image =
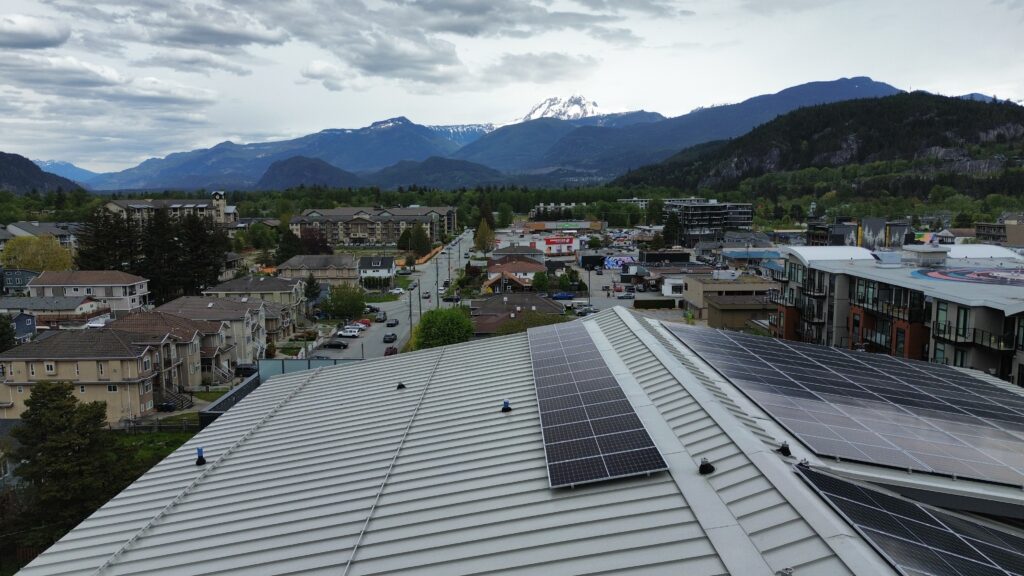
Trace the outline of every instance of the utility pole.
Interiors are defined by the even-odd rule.
[[[435,309],[439,309],[441,297],[439,287],[439,272],[438,253],[433,258],[435,262],[435,297],[436,295],[435,304]]]
[[[413,321],[413,317],[412,296],[412,292],[411,290],[407,293],[409,300],[409,315],[410,331]],[[418,289],[418,283],[417,286]]]
[[[418,305],[419,311],[419,317],[421,318],[423,313],[422,308],[422,296],[421,292],[422,290],[421,285],[418,281],[417,286],[417,295],[419,303]],[[412,326],[410,326],[410,331],[412,330]]]

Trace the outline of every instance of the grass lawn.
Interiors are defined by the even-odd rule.
[[[136,433],[112,432],[119,449],[119,453],[131,455],[135,464],[139,466],[141,470],[146,470],[160,461],[191,438],[196,433],[191,431],[183,431],[181,432],[140,432]],[[198,423],[198,415],[194,413],[190,415],[195,417]]]
[[[296,356],[301,349],[302,348],[297,346],[285,346],[277,349],[277,353],[285,355],[292,356]]]
[[[224,391],[208,391],[210,392],[202,391],[194,392],[194,397],[208,402],[212,402],[218,399],[229,391],[226,390]]]
[[[199,417],[197,412],[184,412],[182,413],[174,414],[160,420],[161,424],[173,424],[185,422],[191,424],[199,424]]]
[[[397,275],[394,279],[395,286],[408,290],[409,286],[413,280],[410,276],[405,276]]]

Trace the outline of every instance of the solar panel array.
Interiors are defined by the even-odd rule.
[[[550,487],[562,487],[665,470],[667,466],[581,321],[530,329],[528,332]]]
[[[728,332],[668,323],[664,326],[818,455],[1018,486],[1024,485],[1024,396],[944,365]]]
[[[869,488],[862,487],[834,476],[797,466],[800,474],[882,554],[906,576],[1007,576],[1024,574],[1024,538],[971,520],[956,516]]]

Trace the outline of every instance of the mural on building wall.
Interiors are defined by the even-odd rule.
[[[1013,269],[995,268],[953,268],[941,270],[925,269],[914,270],[913,275],[920,278],[970,283],[989,284],[1019,287],[1024,287],[1024,268]]]
[[[604,259],[603,268],[610,270],[622,270],[625,265],[636,264],[636,257],[632,256],[609,256]]]

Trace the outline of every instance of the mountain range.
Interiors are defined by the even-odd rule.
[[[291,140],[249,144],[225,142],[212,147],[149,159],[135,167],[115,173],[93,174],[66,163],[50,162],[44,165],[97,191],[187,189],[280,189],[302,185],[355,186],[370,184],[387,188],[414,184],[447,188],[486,183],[528,183],[536,187],[603,183],[644,166],[657,164],[692,146],[742,136],[758,126],[797,109],[841,101],[892,96],[903,91],[864,76],[798,85],[773,94],[757,96],[736,104],[703,108],[669,119],[655,112],[641,111],[601,114],[595,102],[579,95],[564,99],[552,97],[531,108],[521,121],[502,126],[485,123],[449,126],[425,126],[400,116],[356,129],[330,129]],[[972,93],[964,98],[977,101],[986,97]]]
[[[43,171],[40,167],[30,160],[20,155],[0,152],[0,192],[24,193],[35,190],[41,193],[54,192],[58,190],[71,191],[81,187],[74,182],[58,175]]]

